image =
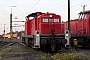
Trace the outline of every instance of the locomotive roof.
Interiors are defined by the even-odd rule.
[[[32,13],[25,17],[36,17],[37,13],[37,12],[33,13]],[[39,12],[42,14],[45,14],[41,12]]]
[[[85,14],[90,13],[90,10],[86,10],[88,11],[81,12],[78,14]]]

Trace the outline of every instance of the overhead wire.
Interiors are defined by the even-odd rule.
[[[49,7],[59,4],[57,3],[50,5],[39,9],[37,10],[41,10],[47,8],[51,8]],[[41,1],[39,0],[34,4],[36,5],[34,5],[29,9],[31,10],[27,9],[30,11]],[[24,13],[20,15],[17,16],[21,16],[29,13],[27,12],[25,13]],[[61,2],[58,3],[62,3],[66,1],[65,0]]]
[[[21,16],[27,13],[26,12],[27,11],[30,9],[31,5],[30,4],[29,8],[28,8],[23,12],[25,13],[23,13],[17,16]],[[32,3],[33,5],[36,0],[33,2]]]
[[[48,6],[42,7],[44,8],[40,8],[37,10],[41,10],[46,8],[50,8],[60,3],[63,4],[61,3],[65,2],[65,0],[64,1],[52,4]],[[41,1],[39,0],[38,1],[38,2],[34,3],[36,4],[32,6],[29,11],[31,11],[37,4],[38,3]],[[23,15],[28,14],[28,12],[24,13],[22,15],[18,15],[18,16],[22,16]]]
[[[75,6],[71,6],[71,8],[82,4],[85,3],[90,2],[90,0],[83,2],[79,4],[73,5]]]
[[[39,9],[39,10],[47,8],[50,8],[61,3],[65,2],[65,0],[64,1],[53,4],[49,5],[50,6],[46,6],[44,7]]]
[[[31,9],[26,13],[27,15],[29,11],[33,10],[33,8],[41,1],[39,0],[35,3],[36,4],[31,7]]]
[[[64,1],[56,3],[53,4],[42,8],[38,9],[39,10],[47,8],[50,8],[50,6],[54,7],[52,6],[56,5],[60,3],[61,4],[65,2],[65,0]],[[29,9],[32,9],[30,11],[36,6],[38,2],[40,2],[40,0],[37,0],[39,1],[34,4],[36,5],[31,6],[33,7]],[[24,14],[21,14],[23,15],[28,14],[28,12]],[[63,6],[62,4],[61,6]],[[74,0],[72,0],[72,1],[73,1]],[[60,6],[59,5],[59,7],[60,7]],[[21,16],[21,15],[20,15],[20,16]]]
[[[59,11],[63,11],[67,9],[68,8],[65,8],[61,10]],[[77,0],[73,0],[71,2],[75,1]],[[59,12],[58,10],[57,12]]]
[[[3,15],[7,15],[1,10],[0,10]]]
[[[20,15],[17,16],[20,16],[25,15],[26,14],[34,8],[40,1],[41,0],[38,0],[32,7],[28,9],[28,11]]]
[[[50,8],[58,4],[59,3],[60,4],[65,2],[65,0],[64,1],[53,4],[45,7],[39,9],[39,10],[47,8]],[[57,6],[59,7],[63,6],[62,4],[61,6]],[[70,2],[75,1],[73,0]],[[55,9],[55,8],[54,7],[54,9]]]
[[[77,4],[73,6],[71,6],[71,8],[75,7],[84,3],[90,2],[90,0],[83,2],[79,4]],[[69,8],[66,8],[59,11],[63,11]],[[57,12],[59,12],[58,10]]]
[[[56,10],[56,8],[62,7],[66,4],[62,4],[59,6],[52,9],[55,10]],[[61,2],[61,3],[65,3],[63,2],[65,1]],[[51,8],[50,10],[52,10]]]
[[[26,9],[29,10],[25,13],[21,15],[24,15],[26,14],[33,9],[40,1],[41,0],[38,0],[30,9]],[[47,6],[43,8],[41,8],[41,9],[48,8],[51,6],[55,5],[54,3],[53,5]],[[76,4],[76,5],[70,7],[72,8],[78,5],[83,4],[81,3],[80,4]],[[61,10],[59,11],[62,11],[68,9],[66,8]],[[2,11],[0,10],[5,16],[6,14]],[[73,2],[75,0],[70,1]],[[4,11],[6,12],[5,9]],[[88,2],[87,0],[86,2]],[[84,1],[83,3],[85,3]],[[56,4],[58,4],[57,2]],[[60,6],[59,5],[59,7],[60,7]],[[89,0],[89,1],[90,1],[90,0]],[[40,9],[39,9],[39,10],[40,10]]]
[[[2,10],[0,10],[3,15],[8,15],[8,14],[6,14],[7,12],[4,10],[1,5],[0,6]],[[2,10],[3,10],[3,11]],[[4,12],[3,12],[4,11]],[[5,13],[4,12],[5,12]]]
[[[5,14],[0,10],[2,14],[3,13],[5,16],[7,14]]]

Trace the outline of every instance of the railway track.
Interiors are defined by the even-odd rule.
[[[13,59],[13,58],[19,60],[19,59],[22,59],[18,57],[22,57],[23,60],[30,60],[32,58],[32,59],[36,59],[37,58],[37,60],[39,60],[42,59],[43,55],[45,58],[49,60],[54,60],[50,56],[52,55],[53,57],[54,55],[59,53],[59,54],[72,54],[73,51],[73,54],[76,54],[77,55],[77,54],[82,54],[83,51],[84,57],[82,57],[83,59],[89,60],[89,57],[90,57],[90,50],[88,49],[79,48],[77,50],[74,50],[74,49],[64,49],[54,53],[49,53],[49,56],[48,56],[48,53],[44,52],[44,54],[41,54],[41,51],[36,51],[31,48],[28,47],[19,41],[13,40],[11,41],[10,39],[9,41],[0,41],[0,49],[3,48],[2,50],[8,50],[8,49],[12,50],[11,52],[9,52],[9,54],[6,54],[6,55],[4,54],[5,56],[3,56],[4,58],[2,58],[3,60],[7,59],[7,60],[11,60],[9,58],[12,58]],[[5,52],[5,51],[2,52],[2,53]],[[23,51],[23,50],[25,50]],[[7,55],[7,57],[6,56]],[[39,58],[41,58],[39,59]],[[4,47],[4,48],[3,48]],[[7,52],[7,51],[6,52]],[[11,52],[12,52],[12,53]],[[11,55],[10,55],[11,54]],[[10,56],[9,56],[10,55]],[[47,56],[48,56],[48,57]],[[18,59],[19,58],[19,59]],[[48,59],[49,58],[49,59]]]
[[[7,40],[5,41],[0,41],[0,60],[35,60],[35,59],[38,60],[42,60],[44,55],[45,58],[43,59],[53,60],[53,58],[49,57],[51,56],[45,57],[47,55],[43,53],[44,52],[34,50],[34,49],[28,47],[19,41],[13,40]],[[31,59],[31,58],[32,58],[33,59]]]
[[[0,49],[4,47],[7,47],[12,46],[16,44],[17,46],[17,44],[22,46],[26,46],[26,45],[20,42],[15,40],[16,41],[12,40],[7,40],[9,41],[0,41]]]

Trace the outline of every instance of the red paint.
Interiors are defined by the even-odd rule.
[[[87,16],[82,19],[71,20],[70,23],[70,33],[73,34],[90,34],[90,13],[88,13],[85,15]],[[68,29],[68,22],[64,22],[63,25],[64,23],[64,28],[62,30],[64,29],[64,31]]]

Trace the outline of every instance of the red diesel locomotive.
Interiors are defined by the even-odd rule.
[[[74,20],[71,20],[70,23],[70,30],[71,38],[71,42],[73,42],[73,39],[77,39],[78,43],[78,45],[83,45],[81,46],[90,48],[90,10],[82,12],[79,13],[79,18]],[[68,29],[68,22],[63,22],[63,26],[64,28],[63,29],[64,31]]]
[[[67,42],[67,41],[64,36],[64,34],[62,34],[62,30],[61,27],[62,29],[61,24],[62,26],[61,21],[61,16],[59,15],[57,15],[53,13],[47,13],[49,12],[45,13],[38,12],[30,14],[27,16],[26,15],[25,29],[25,35],[22,36],[22,41],[27,45],[33,48],[39,49],[37,48],[45,49],[49,51],[55,51],[61,49],[61,47],[65,47],[65,45]]]

